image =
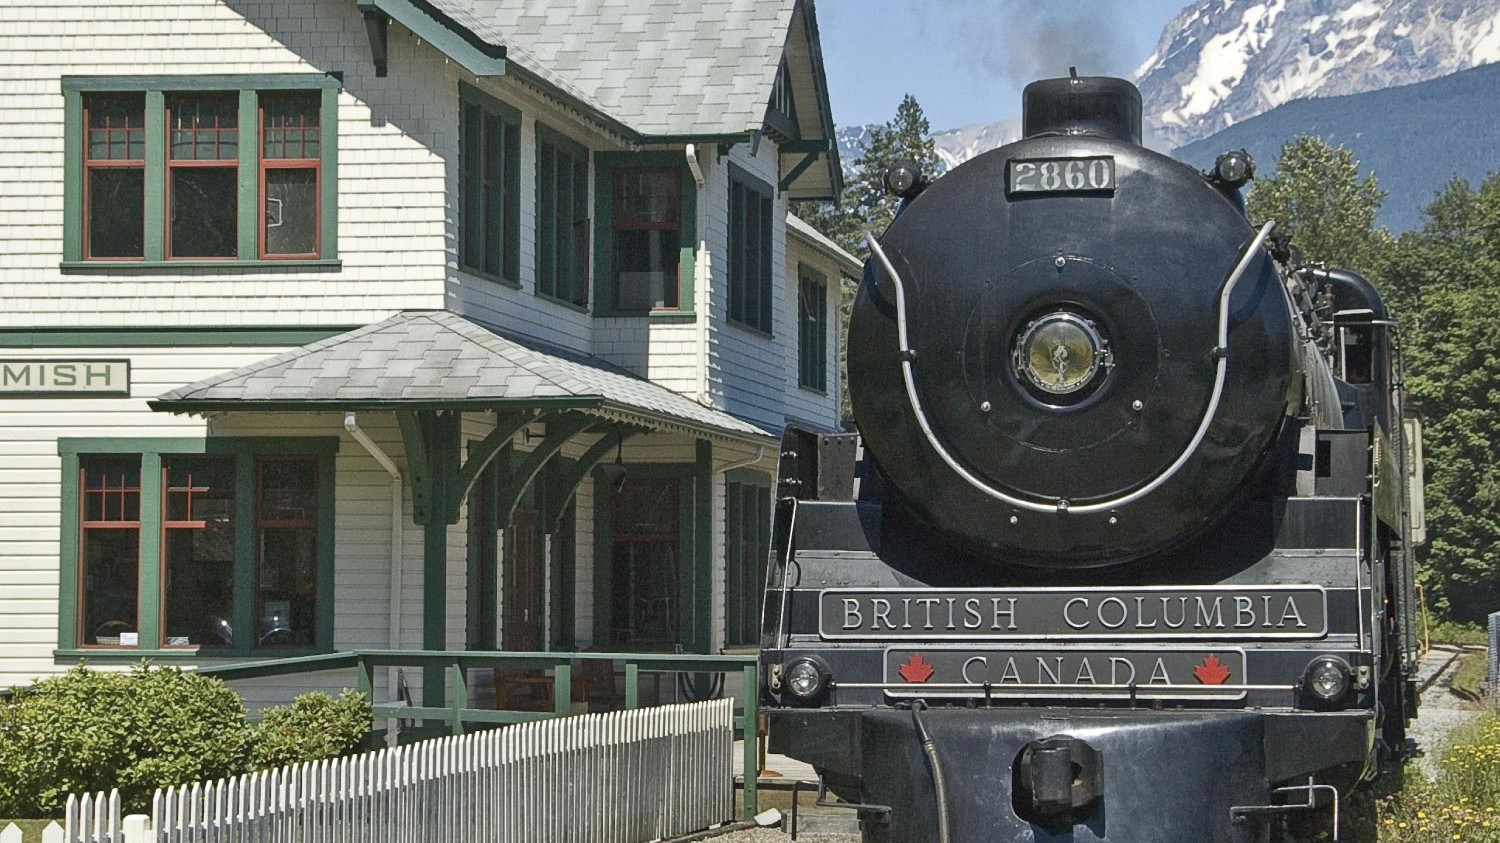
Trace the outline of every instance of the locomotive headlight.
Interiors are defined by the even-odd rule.
[[[1312,661],[1305,671],[1303,682],[1305,690],[1318,700],[1331,703],[1339,700],[1349,691],[1351,673],[1349,665],[1343,659],[1333,656],[1322,656]]]
[[[1216,180],[1233,189],[1237,189],[1241,187],[1254,177],[1254,163],[1250,155],[1244,149],[1223,153],[1216,160],[1212,175]]]
[[[818,661],[810,657],[800,657],[786,664],[782,672],[783,685],[799,702],[814,702],[826,692],[829,682],[828,670]]]
[[[1019,375],[1044,392],[1055,395],[1066,395],[1083,389],[1095,378],[1101,368],[1111,366],[1113,362],[1105,342],[1092,322],[1074,313],[1059,311],[1038,318],[1026,326],[1015,344],[1014,361]]]

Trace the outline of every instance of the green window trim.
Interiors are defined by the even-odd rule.
[[[596,317],[641,316],[662,317],[694,316],[696,276],[698,188],[682,151],[656,151],[635,153],[599,152],[594,153],[595,175],[594,199],[593,312]],[[613,189],[615,170],[628,168],[669,168],[679,170],[682,188],[680,210],[679,303],[676,309],[642,310],[624,310],[613,307],[614,213]]]
[[[535,295],[586,313],[589,302],[589,248],[590,244],[588,196],[589,150],[585,145],[536,120],[535,183],[536,187],[535,208]],[[561,248],[557,238],[566,238],[569,248]]]
[[[725,259],[728,281],[727,322],[768,338],[774,335],[774,310],[773,305],[774,279],[777,275],[774,265],[774,232],[777,224],[774,187],[737,165],[729,163],[729,196],[727,244]],[[743,208],[735,208],[737,195],[744,198]],[[759,242],[747,244],[743,238],[755,236]],[[752,216],[759,226],[752,228]]]
[[[458,174],[459,183],[457,265],[463,272],[514,288],[520,288],[520,155],[521,113],[518,109],[467,83],[460,83]],[[498,194],[486,208],[484,193],[484,178],[487,173],[499,186]],[[472,145],[481,159],[477,168],[466,149]],[[475,115],[483,120],[477,129],[470,122]],[[497,215],[500,221],[498,227],[491,223]]]
[[[798,263],[798,290],[796,312],[798,335],[799,387],[825,396],[827,392],[828,310],[828,286],[826,276],[812,268]]]
[[[770,548],[772,478],[768,474],[746,469],[739,469],[726,474],[724,504],[725,527],[724,532],[725,586],[724,640],[726,647],[758,646],[760,635],[760,613],[767,560]]]
[[[249,74],[241,75],[157,76],[62,76],[61,84],[64,102],[64,232],[61,268],[67,271],[103,269],[174,270],[193,268],[341,268],[337,244],[338,220],[338,98],[342,81],[328,74]],[[237,95],[241,140],[253,136],[253,142],[238,143],[237,258],[209,261],[168,259],[166,253],[166,156],[165,93],[186,91],[226,91]],[[110,92],[145,94],[144,254],[141,260],[89,260],[84,254],[84,95]],[[260,91],[320,90],[319,197],[318,253],[315,260],[296,258],[285,260],[261,257],[261,214],[259,96]]]
[[[335,457],[339,449],[338,437],[161,437],[80,437],[58,439],[58,452],[62,459],[60,491],[59,598],[58,657],[85,657],[95,660],[137,660],[145,656],[193,660],[255,655],[281,657],[333,650],[334,578]],[[222,454],[235,459],[235,540],[233,626],[253,630],[254,552],[256,485],[255,458],[262,456],[312,456],[318,460],[317,583],[313,648],[255,648],[240,642],[229,648],[162,647],[162,496],[156,483],[151,484],[156,493],[147,495],[145,477],[159,477],[163,456]],[[81,535],[79,472],[82,455],[140,455],[142,471],[138,597],[138,647],[82,647],[78,639],[79,586],[79,555]]]

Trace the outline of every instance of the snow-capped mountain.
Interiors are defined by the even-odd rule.
[[[1148,125],[1173,149],[1293,100],[1358,93],[1429,80],[1500,59],[1500,0],[1196,0],[1168,24],[1156,48],[1134,74],[1143,96]]]
[[[1132,75],[1142,92],[1149,145],[1166,150],[1175,149],[1296,99],[1352,94],[1421,82],[1500,60],[1500,0],[1194,0],[1166,26],[1155,50]],[[1020,136],[1018,115],[933,134],[940,156],[948,168]],[[866,126],[840,130],[841,156],[847,170],[858,159]]]

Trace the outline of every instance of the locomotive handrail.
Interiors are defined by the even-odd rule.
[[[1020,498],[993,487],[973,475],[952,456],[936,437],[923,410],[915,385],[912,361],[916,357],[908,341],[905,288],[902,279],[872,233],[866,232],[867,243],[894,283],[898,339],[903,378],[908,399],[920,428],[941,459],[957,474],[978,491],[1005,504],[1028,511],[1089,514],[1106,512],[1140,499],[1170,480],[1190,458],[1207,434],[1221,399],[1227,371],[1229,300],[1234,290],[1275,225],[1273,220],[1266,222],[1245,250],[1220,292],[1219,303],[1217,345],[1210,351],[1215,360],[1215,380],[1208,406],[1192,439],[1173,463],[1149,483],[1127,494],[1110,500],[1075,506],[1065,499],[1046,504]]]

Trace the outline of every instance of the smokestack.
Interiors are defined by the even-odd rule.
[[[1142,141],[1142,100],[1139,90],[1127,80],[1110,77],[1079,77],[1071,67],[1069,77],[1039,80],[1027,85],[1023,93],[1023,137],[1029,138],[1041,135],[1085,135],[1111,138],[1140,145]]]

